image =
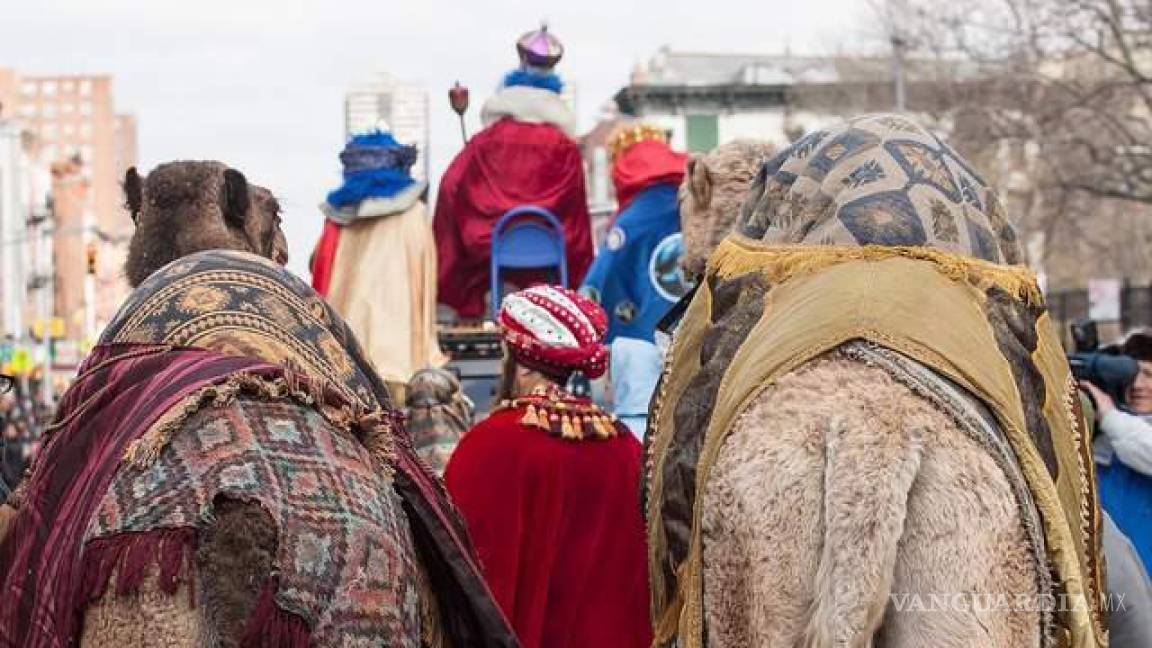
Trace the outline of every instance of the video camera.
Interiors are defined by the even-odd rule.
[[[1098,329],[1095,321],[1084,319],[1073,321],[1070,327],[1073,344],[1073,352],[1067,355],[1072,373],[1077,381],[1087,381],[1098,387],[1112,398],[1116,404],[1124,403],[1126,393],[1139,372],[1139,364],[1135,359],[1121,354],[1118,347],[1100,348]]]

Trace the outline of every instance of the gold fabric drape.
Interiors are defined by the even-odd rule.
[[[1009,359],[1000,351],[988,308],[989,290],[1000,290],[1022,305],[1039,306],[1040,294],[1030,273],[1021,267],[1000,265],[926,248],[814,246],[774,246],[731,235],[710,260],[707,275],[677,332],[654,411],[654,435],[650,449],[647,504],[653,613],[659,640],[677,636],[680,647],[701,647],[703,632],[700,494],[734,421],[753,398],[779,378],[821,354],[853,339],[867,340],[899,352],[948,377],[984,402],[1001,424],[1040,512],[1054,580],[1067,597],[1068,609],[1057,614],[1059,644],[1087,648],[1107,645],[1100,615],[1102,580],[1099,549],[1100,517],[1090,445],[1076,400],[1076,390],[1052,323],[1045,314],[1036,319],[1037,344],[1031,359],[1044,382],[1044,393],[1021,393]],[[711,286],[756,271],[770,283],[762,315],[727,366],[696,462],[695,496],[688,558],[673,568],[676,582],[666,582],[664,566],[669,558],[661,515],[666,457],[674,436],[674,408],[700,368],[700,347],[710,327]],[[1025,398],[1039,399],[1058,465],[1054,480],[1030,434],[1023,402]]]

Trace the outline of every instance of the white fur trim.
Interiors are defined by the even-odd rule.
[[[325,216],[334,222],[342,225],[346,225],[354,221],[375,218],[405,212],[418,200],[427,186],[427,182],[421,180],[395,195],[388,198],[370,198],[360,202],[357,206],[338,209],[326,202],[321,203],[320,207]]]
[[[559,127],[570,137],[576,138],[577,134],[576,116],[558,94],[545,89],[522,86],[509,86],[501,89],[484,103],[481,110],[481,123],[486,127],[505,117],[510,116],[518,121],[530,123],[547,123]]]

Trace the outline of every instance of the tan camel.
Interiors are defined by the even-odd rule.
[[[997,269],[1021,262],[1018,245],[992,190],[947,146],[903,117],[873,116],[809,135],[769,160],[748,143],[730,144],[694,161],[681,193],[686,269],[705,278],[677,333],[653,411],[647,497],[657,645],[786,648],[1001,648],[1102,645],[1104,633],[1098,612],[1100,575],[1091,464],[1076,456],[1075,415],[1040,407],[1066,388],[1067,370],[1059,354],[1040,360],[1043,349],[1058,348],[1040,308],[1028,307],[976,277],[985,272],[1019,288]],[[974,320],[985,346],[969,348],[1024,397],[1001,407],[971,375],[950,375],[926,349],[945,349],[939,333],[967,322],[933,320],[914,299],[905,318],[894,318],[887,303],[911,281],[878,260],[905,254],[924,258],[907,264],[963,268],[983,311]],[[900,342],[908,319],[929,323],[920,346]],[[1087,610],[1051,612],[1060,595]],[[740,209],[732,196],[746,188],[756,169],[759,173]],[[1034,452],[1059,479],[1046,482]],[[1001,414],[1022,406],[1024,422]],[[949,290],[958,282],[928,273]],[[1079,497],[1081,510],[1058,506]],[[861,250],[865,246],[891,246],[892,252]],[[1027,428],[1031,441],[1007,432]]]
[[[734,225],[749,186],[765,160],[775,152],[775,146],[767,141],[740,139],[721,145],[706,154],[695,154],[689,158],[686,175],[680,190],[680,209],[684,248],[681,264],[689,277],[702,275],[707,258]]]

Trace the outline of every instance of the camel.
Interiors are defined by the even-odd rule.
[[[681,264],[688,278],[702,276],[707,258],[725,236],[731,231],[750,184],[761,167],[761,163],[775,152],[776,147],[767,141],[750,139],[739,139],[721,145],[706,154],[692,154],[687,164],[687,172],[680,190],[680,214],[684,248]]]
[[[649,526],[653,613],[658,645],[684,647],[849,648],[1105,646],[1100,604],[1099,515],[1079,411],[1049,404],[1067,400],[1068,370],[1033,280],[1021,266],[1022,253],[994,193],[964,160],[934,136],[903,116],[878,114],[810,134],[761,164],[759,154],[741,143],[697,159],[681,191],[687,270],[703,274],[701,287],[676,331],[652,412],[645,503]],[[738,209],[731,198],[717,208],[718,190],[730,196],[751,177],[753,163],[759,172]],[[947,334],[954,330],[981,331],[958,346]],[[731,179],[712,165],[716,156],[730,160]],[[992,382],[1019,396],[989,396]],[[1053,611],[1048,601],[1074,602]]]
[[[206,357],[225,364],[247,359],[250,368],[188,393],[127,445],[92,513],[72,526],[84,526],[82,562],[51,587],[40,577],[30,600],[74,587],[75,614],[51,609],[31,621],[0,614],[0,644],[107,646],[158,646],[343,645],[360,640],[388,646],[459,645],[517,645],[472,559],[461,525],[437,481],[423,469],[393,411],[385,389],[342,320],[310,288],[279,266],[288,258],[277,203],[271,193],[222,163],[187,161],[160,165],[144,178],[131,168],[124,180],[127,207],[137,225],[124,270],[136,290],[107,329],[64,404],[56,455],[76,437],[98,439],[117,433],[110,425],[85,431],[83,416],[102,416],[84,390],[99,389],[105,367],[124,357]],[[0,583],[20,579],[4,561],[18,555],[21,506],[41,507],[40,499],[22,500],[29,490],[44,498],[42,473],[52,473],[51,461],[38,462],[6,509],[10,536],[0,540]],[[24,520],[23,535],[40,532],[38,524]],[[79,399],[83,401],[79,418],[66,415]]]

